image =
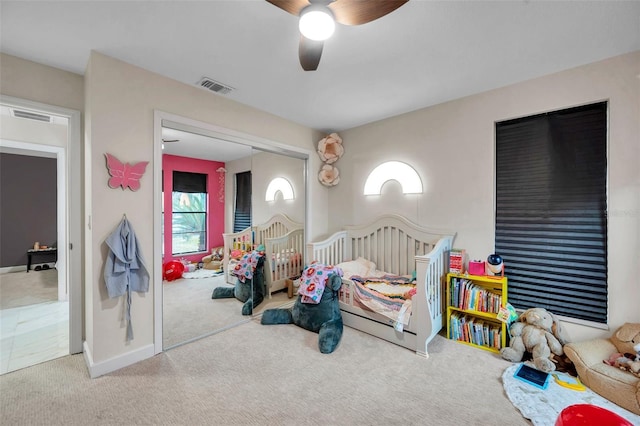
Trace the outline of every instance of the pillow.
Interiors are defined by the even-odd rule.
[[[366,259],[362,257],[358,257],[355,261],[365,266],[366,267],[372,272],[376,270],[376,264],[373,262]]]
[[[335,266],[340,267],[344,273],[343,277],[347,279],[354,275],[365,277],[370,276],[375,273],[376,269],[376,265],[372,262],[365,259],[359,256],[356,260],[352,261],[343,262]]]

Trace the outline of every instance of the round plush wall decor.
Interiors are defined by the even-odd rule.
[[[331,164],[335,162],[343,156],[344,152],[344,148],[342,144],[342,140],[340,136],[336,133],[331,133],[331,134],[322,139],[318,143],[318,153],[321,160],[327,164]]]
[[[339,174],[339,170],[334,166],[330,164],[324,164],[320,170],[318,177],[319,181],[324,185],[330,187],[334,186],[338,184],[340,180]]]

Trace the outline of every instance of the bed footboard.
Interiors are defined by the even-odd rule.
[[[312,242],[307,244],[306,260],[309,264],[315,261],[328,265],[334,265],[350,259],[350,251],[347,242],[347,231],[341,231],[334,234],[325,240],[318,242]]]
[[[412,314],[420,325],[417,330],[417,342],[416,353],[421,356],[428,357],[427,345],[443,327],[445,303],[444,298],[445,278],[448,266],[449,253],[451,249],[452,239],[447,237],[439,240],[431,252],[422,256],[416,256],[416,262],[417,292],[413,299],[418,303],[412,303]]]
[[[264,240],[266,261],[265,270],[265,274],[268,296],[271,297],[272,293],[285,288],[285,283],[286,279],[299,277],[304,267],[303,253],[304,249],[304,229],[297,229],[287,233],[283,236],[275,238],[268,238]]]
[[[236,281],[234,276],[230,274],[229,266],[229,262],[231,258],[231,251],[237,249],[245,251],[251,250],[253,246],[253,231],[251,227],[248,227],[241,231],[234,233],[224,233],[223,236],[224,246],[223,269],[227,283],[231,284],[235,284]]]

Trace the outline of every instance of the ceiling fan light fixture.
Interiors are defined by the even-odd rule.
[[[323,41],[331,37],[335,30],[335,20],[333,14],[329,8],[324,5],[314,4],[306,7],[300,12],[299,29],[302,35],[309,39],[317,41]]]

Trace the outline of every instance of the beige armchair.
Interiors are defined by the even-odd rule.
[[[203,269],[218,270],[222,269],[223,267],[224,247],[214,247],[209,255],[203,257],[202,260],[203,265]]]
[[[589,341],[567,343],[564,347],[564,352],[574,364],[578,373],[580,380],[593,391],[622,407],[632,412],[640,415],[640,378],[631,373],[606,364],[602,360],[607,360],[611,354],[619,351],[610,339],[594,339]]]

